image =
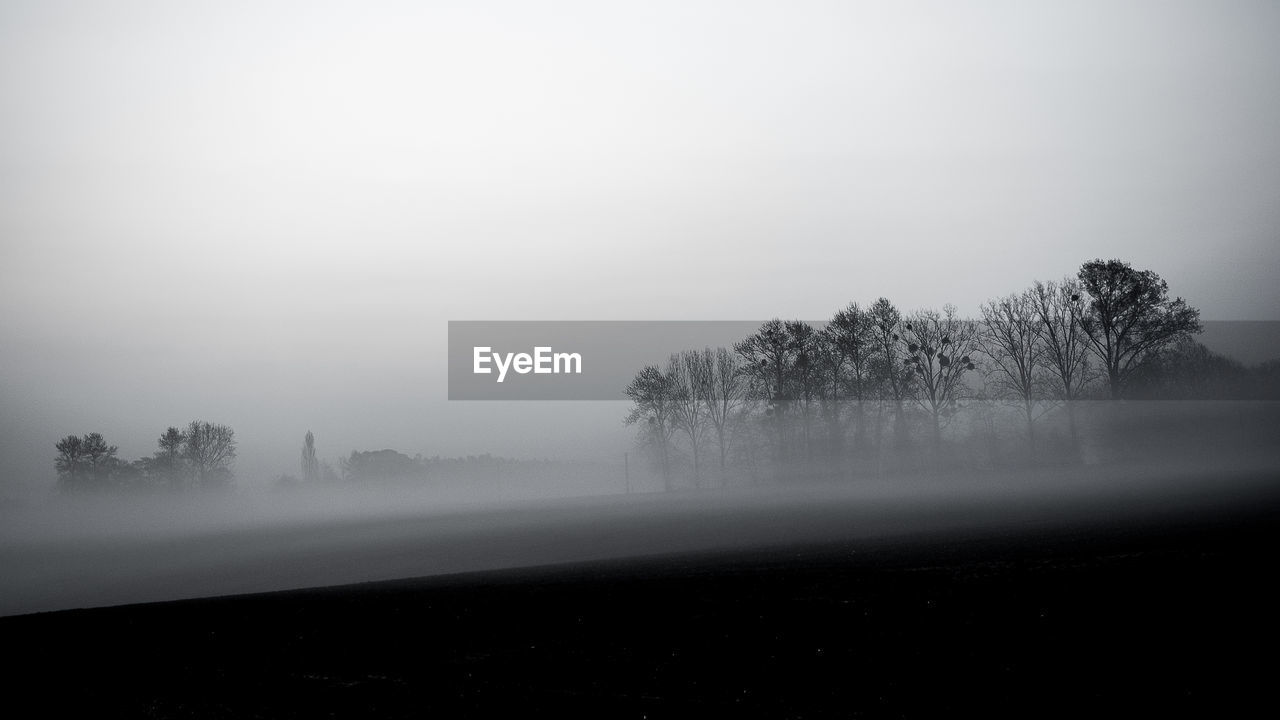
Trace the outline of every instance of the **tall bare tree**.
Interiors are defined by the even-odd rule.
[[[714,350],[707,348],[702,351],[702,363],[710,370],[701,376],[708,384],[702,393],[707,419],[715,435],[719,452],[720,483],[723,487],[727,482],[726,465],[730,424],[738,412],[747,403],[747,384],[742,371],[742,363],[736,354],[723,347],[719,347]]]
[[[1121,260],[1096,260],[1084,263],[1077,276],[1090,301],[1081,321],[1091,349],[1100,361],[1107,376],[1111,399],[1120,399],[1126,379],[1146,358],[1179,340],[1200,332],[1199,311],[1191,307],[1181,297],[1169,298],[1167,283],[1151,270],[1137,270]]]
[[[784,326],[790,347],[791,363],[785,368],[790,394],[800,415],[802,438],[806,460],[813,461],[813,438],[812,425],[815,407],[822,398],[827,385],[824,358],[828,354],[823,336],[808,323],[796,320],[786,322]]]
[[[1035,448],[1035,421],[1045,410],[1043,403],[1037,402],[1044,399],[1047,380],[1046,348],[1043,338],[1043,327],[1037,312],[1034,293],[1030,290],[990,301],[981,306],[981,321],[976,341],[986,359],[989,381],[996,391],[997,396],[1015,401],[1018,405],[1024,420],[1028,445],[1033,452]]]
[[[836,313],[822,332],[827,337],[832,359],[832,373],[831,378],[838,401],[853,401],[854,446],[859,448],[866,440],[864,403],[872,388],[873,361],[876,353],[876,322],[871,313],[863,309],[855,302]]]
[[[751,398],[764,403],[767,423],[773,428],[777,448],[778,460],[785,460],[788,453],[788,444],[786,440],[786,421],[794,396],[792,373],[795,347],[784,323],[777,318],[764,323],[757,332],[735,345],[734,351],[742,360],[742,373],[747,380]]]
[[[789,368],[793,360],[793,347],[784,323],[777,318],[763,324],[757,332],[735,345],[735,351],[743,361],[743,371],[749,382],[752,394],[780,415],[784,412],[790,401]]]
[[[675,417],[676,409],[676,383],[672,377],[652,364],[642,369],[628,385],[624,392],[634,404],[623,421],[628,425],[641,424],[646,442],[657,449],[665,490],[671,490],[670,455],[671,438],[676,429]]]
[[[1046,364],[1051,368],[1052,381],[1050,387],[1066,409],[1070,436],[1074,444],[1079,443],[1075,403],[1083,397],[1096,374],[1089,362],[1090,351],[1087,337],[1080,323],[1085,311],[1083,293],[1078,279],[1067,278],[1060,282],[1035,283],[1031,291],[1043,338]]]
[[[963,376],[966,372],[976,369],[971,359],[976,350],[977,327],[975,322],[960,318],[954,306],[946,305],[942,313],[932,310],[923,310],[912,314],[903,324],[902,346],[905,351],[903,362],[916,376],[917,382],[912,386],[915,399],[929,414],[932,424],[935,453],[941,449],[941,421],[955,411],[957,402],[964,394]]]
[[[881,297],[872,304],[869,310],[873,323],[873,340],[875,351],[870,361],[880,397],[886,398],[892,403],[894,438],[899,447],[904,446],[908,439],[904,405],[915,382],[915,375],[910,365],[904,365],[903,346],[901,340],[902,317],[900,312],[887,298]]]
[[[676,427],[684,433],[690,445],[693,467],[694,487],[700,487],[700,451],[704,433],[707,428],[706,403],[706,394],[711,388],[713,366],[703,362],[703,355],[700,351],[686,350],[670,356],[666,373],[674,382],[673,405],[673,419]]]

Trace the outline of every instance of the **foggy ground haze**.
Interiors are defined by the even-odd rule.
[[[1126,463],[1082,475],[1075,469],[968,474],[848,483],[743,487],[722,491],[566,496],[575,480],[588,489],[592,478],[502,488],[374,487],[352,485],[270,495],[164,496],[83,496],[21,514],[6,514],[0,537],[0,616],[63,609],[271,591],[599,560],[617,561],[711,553],[842,542],[868,554],[904,542],[933,541],[943,548],[960,536],[1017,538],[1021,533],[1076,532],[1095,526],[1141,527],[1147,524],[1209,517],[1275,498],[1275,451],[1233,458],[1214,456],[1171,462]]]
[[[1273,3],[881,4],[652,4],[624,11],[587,4],[189,4],[13,2],[0,11],[0,468],[6,487],[46,488],[56,438],[99,429],[129,458],[147,454],[162,429],[197,417],[233,426],[240,441],[239,476],[249,485],[294,468],[303,432],[314,430],[322,459],[385,446],[411,453],[613,458],[631,447],[621,404],[471,405],[445,402],[444,327],[449,319],[733,319],[826,316],[849,302],[887,296],[903,310],[954,303],[969,317],[988,298],[1069,274],[1092,257],[1119,257],[1159,273],[1208,320],[1277,320],[1280,75],[1280,11]]]

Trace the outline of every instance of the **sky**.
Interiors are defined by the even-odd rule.
[[[579,2],[2,2],[0,11],[0,474],[46,482],[57,437],[101,429],[127,458],[147,454],[163,427],[199,418],[232,424],[240,438],[242,476],[295,472],[302,434],[314,429],[322,458],[382,446],[412,453],[615,456],[627,445],[617,406],[447,403],[444,365],[447,320],[824,318],[850,301],[887,296],[905,310],[953,304],[969,315],[985,300],[1070,274],[1088,259],[1118,257],[1159,273],[1208,320],[1280,320],[1280,49],[1280,4],[1272,2]]]

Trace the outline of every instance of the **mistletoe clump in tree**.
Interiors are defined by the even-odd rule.
[[[919,311],[903,322],[900,343],[905,352],[901,362],[917,379],[910,387],[918,404],[930,414],[935,452],[941,449],[941,428],[944,420],[953,415],[964,392],[963,378],[965,373],[975,369],[972,357],[976,350],[977,326],[971,321],[958,318],[955,306],[946,305],[942,313],[932,310]]]

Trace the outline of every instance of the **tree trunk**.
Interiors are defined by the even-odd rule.
[[[1073,453],[1078,461],[1080,458],[1080,445],[1079,432],[1075,412],[1075,405],[1073,399],[1066,399],[1065,404],[1067,413],[1069,434]]]
[[[1119,368],[1108,367],[1108,376],[1110,391],[1110,396],[1111,400],[1119,400],[1121,396],[1121,386]]]
[[[666,438],[660,438],[662,455],[662,469],[664,485],[664,491],[669,492],[671,489],[669,463],[669,452]]]
[[[1031,400],[1025,401],[1025,414],[1028,446],[1032,462],[1034,463],[1036,447],[1034,428],[1034,408]]]
[[[694,481],[694,485],[695,489],[700,488],[700,459],[698,443],[694,434],[690,434],[690,439],[692,452]]]
[[[719,427],[717,431],[719,450],[719,456],[720,482],[722,488],[727,486],[726,457],[726,442],[725,433],[723,427]]]
[[[940,414],[939,409],[934,408],[932,412],[933,440],[935,462],[941,467],[941,458],[942,442],[941,433]]]

